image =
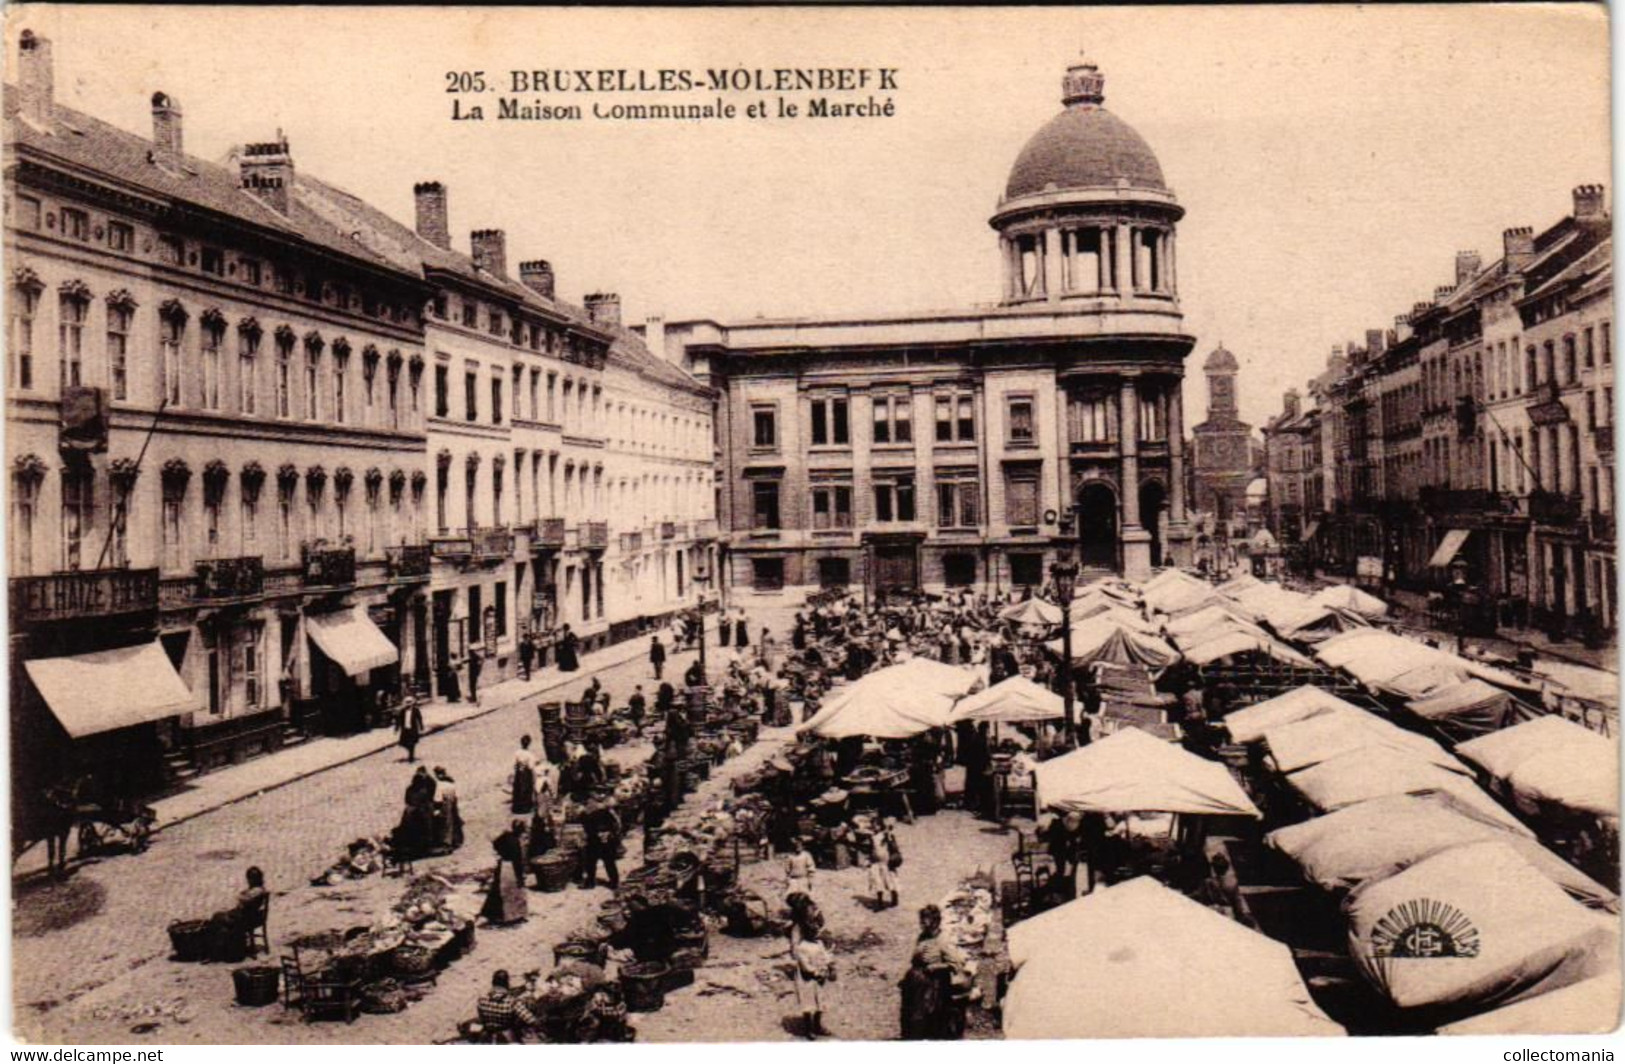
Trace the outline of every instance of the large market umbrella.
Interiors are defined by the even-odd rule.
[[[1618,743],[1562,717],[1548,715],[1457,745],[1457,753],[1497,778],[1505,781],[1524,802],[1550,802],[1597,816],[1619,818],[1619,756]]]
[[[1281,636],[1302,643],[1318,643],[1346,631],[1369,626],[1369,622],[1360,614],[1312,600],[1290,611],[1274,616],[1270,621]]]
[[[950,721],[981,720],[996,722],[1028,722],[1061,719],[1064,715],[1064,702],[1062,696],[1024,677],[1014,676],[960,700],[950,712]]]
[[[1536,996],[1618,968],[1618,919],[1580,906],[1506,843],[1488,841],[1448,849],[1393,876],[1356,889],[1345,902],[1350,956],[1371,984],[1400,1009],[1422,1008],[1450,1020]],[[1417,948],[1453,947],[1451,955],[1416,955]],[[1417,928],[1428,930],[1424,940],[1405,934]]]
[[[1004,608],[998,613],[999,619],[1013,623],[1043,627],[1061,624],[1063,617],[1062,610],[1057,606],[1039,598],[1034,597]]]
[[[1341,710],[1359,710],[1357,706],[1320,688],[1304,685],[1258,704],[1234,711],[1225,717],[1223,723],[1235,743],[1248,743],[1261,740],[1268,729],[1321,714]]]
[[[1327,812],[1389,795],[1444,791],[1490,820],[1526,836],[1533,833],[1471,781],[1448,769],[1402,754],[1374,758],[1366,750],[1352,750],[1287,776],[1286,780],[1316,809]]]
[[[1371,619],[1384,616],[1388,611],[1388,605],[1384,601],[1357,588],[1344,584],[1334,584],[1323,589],[1312,596],[1311,602],[1349,611]]]
[[[1397,756],[1407,756],[1465,776],[1471,775],[1467,767],[1431,739],[1396,726],[1366,711],[1357,709],[1333,712],[1267,729],[1265,737],[1274,764],[1282,772],[1292,772],[1325,762],[1352,751],[1363,751],[1375,759]]]
[[[1364,802],[1273,831],[1265,840],[1299,865],[1306,879],[1329,891],[1346,891],[1369,881],[1385,879],[1436,854],[1455,847],[1485,841],[1504,841],[1569,895],[1588,907],[1617,912],[1618,896],[1566,862],[1534,838],[1514,833],[1443,791],[1393,795]]]
[[[969,691],[979,678],[975,671],[922,658],[917,658],[873,672],[843,689],[821,707],[818,713],[799,728],[830,739],[863,736],[885,739],[909,738],[935,727],[944,726],[955,701]]]
[[[1190,814],[1262,816],[1223,764],[1196,756],[1175,745],[1131,726],[1078,750],[1039,764],[1035,770],[1038,807],[1089,813],[1162,812]]]
[[[1188,661],[1197,665],[1206,665],[1218,660],[1246,654],[1259,655],[1302,668],[1313,668],[1316,664],[1301,653],[1282,643],[1267,636],[1239,629],[1207,633],[1208,637],[1185,646],[1183,652]]]
[[[1146,876],[1104,889],[1012,926],[1009,933],[1011,961],[1019,967],[1003,1004],[1003,1031],[1008,1038],[1292,1036],[1331,1036],[1345,1033],[1314,1003],[1296,967],[1289,948],[1191,900]]]
[[[1497,1035],[1606,1034],[1615,1030],[1619,1023],[1622,989],[1620,973],[1616,970],[1441,1027],[1436,1033],[1448,1035]]]
[[[1100,661],[1124,665],[1135,664],[1161,669],[1178,660],[1179,652],[1159,638],[1137,630],[1104,614],[1074,626],[1071,632],[1072,664],[1079,665]],[[1057,638],[1046,644],[1056,655],[1062,653],[1065,645]]]
[[[1478,679],[1467,679],[1459,683],[1436,688],[1425,696],[1407,701],[1406,708],[1418,717],[1430,722],[1455,739],[1463,741],[1497,731],[1517,722],[1520,716],[1519,704],[1505,691]]]

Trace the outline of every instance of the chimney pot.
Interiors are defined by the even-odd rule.
[[[1474,277],[1480,270],[1482,266],[1482,258],[1477,250],[1462,250],[1457,252],[1455,264],[1456,287],[1461,287]]]
[[[243,148],[238,161],[241,186],[272,209],[285,216],[289,215],[295,177],[294,165],[286,137],[278,130],[276,141],[246,144]]]
[[[506,278],[506,254],[505,231],[497,229],[473,230],[470,237],[472,257],[477,268],[498,277]]]
[[[1384,348],[1384,334],[1382,330],[1378,329],[1367,329],[1365,333],[1366,339],[1366,345],[1369,351],[1374,355],[1382,352]]]
[[[591,320],[597,324],[612,327],[619,327],[621,323],[621,308],[619,295],[615,293],[593,293],[584,297],[584,306]]]
[[[414,184],[415,210],[416,218],[415,229],[419,236],[442,249],[450,250],[451,244],[448,216],[447,191],[444,185],[437,181],[427,181]]]
[[[160,91],[152,96],[153,139],[157,148],[158,160],[173,166],[184,156],[182,110],[178,101]]]
[[[537,294],[550,301],[555,299],[555,276],[550,263],[545,260],[532,260],[519,263],[520,281]]]
[[[1596,220],[1606,216],[1606,199],[1604,185],[1588,184],[1576,187],[1573,192],[1574,209],[1572,214],[1576,220]]]
[[[1517,227],[1505,230],[1503,234],[1504,255],[1508,270],[1514,272],[1521,271],[1534,258],[1534,240],[1532,227]]]
[[[49,128],[54,118],[54,76],[51,41],[25,28],[19,39],[18,81],[21,112],[28,121],[39,128]]]

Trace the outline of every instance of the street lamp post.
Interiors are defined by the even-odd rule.
[[[698,646],[698,661],[701,671],[702,684],[708,684],[708,677],[706,657],[706,636],[704,610],[706,592],[705,588],[710,584],[711,576],[706,557],[702,553],[691,575],[691,580],[699,589],[696,611],[696,626]]]
[[[1074,679],[1072,664],[1072,648],[1070,618],[1070,607],[1078,574],[1078,564],[1057,562],[1052,565],[1051,573],[1063,615],[1062,655],[1063,697],[1063,714],[1065,733],[1069,744],[1075,744],[1076,734],[1075,722]]]

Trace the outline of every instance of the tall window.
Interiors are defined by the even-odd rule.
[[[283,328],[278,330],[275,337],[275,378],[274,382],[275,398],[275,415],[279,418],[287,418],[291,416],[291,367],[295,337],[291,330]]]
[[[1035,443],[1034,405],[1031,396],[1009,397],[1007,404],[1007,443],[1020,446],[1029,445]]]
[[[916,520],[914,477],[903,475],[877,481],[874,485],[875,519],[879,522],[911,522]]]
[[[1036,470],[1011,470],[1007,475],[1005,497],[1005,512],[1006,524],[1014,528],[1025,528],[1036,527],[1039,522],[1039,479]]]
[[[237,629],[234,640],[233,672],[241,685],[243,708],[247,710],[257,709],[261,705],[263,687],[262,676],[262,652],[261,648],[263,625],[244,625]]]
[[[241,497],[240,514],[241,534],[244,555],[253,554],[257,538],[258,495],[249,493],[246,487]]]
[[[781,528],[779,506],[779,483],[775,480],[759,480],[752,483],[753,519],[753,529],[774,530]]]
[[[1583,355],[1584,367],[1590,369],[1595,367],[1595,332],[1593,328],[1587,327],[1584,333]]]
[[[752,405],[752,447],[759,449],[777,449],[776,408],[769,404]]]
[[[449,527],[448,520],[449,464],[442,462],[437,465],[436,484],[437,528],[441,534],[447,533]]]
[[[978,482],[973,474],[960,474],[944,475],[940,474],[936,484],[937,494],[937,525],[944,528],[974,527],[978,524],[979,504]]]
[[[283,559],[289,559],[293,556],[294,482],[290,481],[279,481],[278,490],[278,509],[277,542],[278,556]]]
[[[219,557],[222,529],[222,512],[223,492],[220,487],[212,487],[206,479],[204,486],[205,550],[207,557]]]
[[[305,390],[305,419],[314,421],[319,419],[319,375],[322,345],[318,338],[307,337],[304,380]]]
[[[128,398],[128,366],[129,340],[133,317],[133,303],[126,301],[110,302],[107,309],[106,344],[112,399],[123,400]]]
[[[975,440],[975,424],[973,400],[969,395],[951,396],[938,395],[935,400],[935,438],[937,442],[970,442]]]
[[[333,377],[333,408],[334,420],[341,424],[347,420],[347,380],[350,349],[346,346],[335,343],[333,351],[332,367]]]
[[[449,367],[443,364],[436,364],[435,369],[435,413],[437,417],[444,418],[449,417]]]
[[[41,483],[41,473],[36,471],[16,473],[11,481],[12,523],[8,534],[13,550],[13,576],[31,576],[33,572],[35,518],[38,504],[38,490]]]
[[[503,517],[504,475],[504,467],[500,461],[495,461],[492,466],[493,488],[493,526],[501,526],[505,524]]]
[[[1599,325],[1600,333],[1600,344],[1601,364],[1606,365],[1611,364],[1612,359],[1611,346],[1611,322],[1604,322]]]
[[[183,533],[184,527],[183,507],[186,481],[164,480],[161,520],[162,551],[163,565],[166,570],[175,571],[183,566],[185,558]]]
[[[853,528],[852,491],[851,485],[815,485],[811,490],[812,513],[812,526],[813,530],[848,529]]]
[[[825,445],[847,445],[850,441],[848,400],[844,397],[821,397],[812,400],[810,406],[812,443],[816,446]]]
[[[399,383],[401,364],[398,355],[392,354],[386,362],[387,399],[391,428],[399,428],[400,423],[399,396]]]
[[[540,392],[541,370],[532,368],[530,372],[529,383],[529,412],[531,421],[539,421],[541,417],[541,411],[539,405]]]
[[[1073,398],[1069,404],[1070,438],[1073,443],[1110,443],[1116,436],[1115,410],[1107,396],[1082,396]]]
[[[62,472],[62,501],[63,569],[72,571],[82,568],[85,562],[84,547],[90,538],[93,521],[93,473],[87,469],[73,469]]]
[[[1575,337],[1571,335],[1563,337],[1564,384],[1571,384],[1576,383],[1578,379],[1578,369]]]
[[[1536,347],[1532,345],[1526,349],[1525,371],[1524,380],[1525,386],[1532,391],[1538,383],[1538,355]]]
[[[182,345],[186,318],[184,312],[172,304],[165,308],[160,321],[160,330],[162,389],[163,398],[171,405],[178,405],[181,399]]]
[[[200,342],[201,348],[203,407],[212,410],[220,408],[221,361],[221,349],[226,323],[218,316],[205,315],[201,322]]]
[[[494,371],[490,382],[491,394],[491,404],[493,424],[501,424],[503,420],[503,381],[499,371]]]
[[[248,322],[239,327],[239,412],[252,416],[257,411],[257,360],[262,332],[256,324]]]
[[[477,478],[477,465],[471,464],[465,466],[465,506],[466,526],[470,531],[478,527],[476,512]]]
[[[33,327],[37,312],[40,289],[37,282],[13,285],[10,294],[10,327],[9,348],[11,352],[12,381],[20,389],[28,390],[34,387]]]
[[[80,287],[61,293],[59,304],[59,357],[61,369],[61,385],[64,389],[83,384],[83,331],[87,313],[88,297]]]
[[[496,581],[494,588],[494,600],[496,633],[498,638],[505,638],[507,634],[507,581]]]
[[[1152,395],[1138,395],[1138,424],[1139,440],[1149,442],[1159,442],[1166,439],[1166,426],[1163,415],[1163,408],[1158,396]]]
[[[470,363],[465,369],[465,419],[471,422],[477,420],[477,402],[478,376],[475,364]]]
[[[556,396],[557,374],[548,372],[546,391],[546,420],[550,423],[557,423],[556,404],[555,400]]]

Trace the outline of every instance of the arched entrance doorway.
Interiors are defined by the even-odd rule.
[[[1139,488],[1140,516],[1143,527],[1148,531],[1151,537],[1150,548],[1150,559],[1152,567],[1160,567],[1164,565],[1162,527],[1161,517],[1165,509],[1165,491],[1158,481],[1147,481]]]
[[[1110,485],[1098,481],[1082,484],[1077,495],[1080,559],[1084,566],[1118,568],[1118,499]]]

